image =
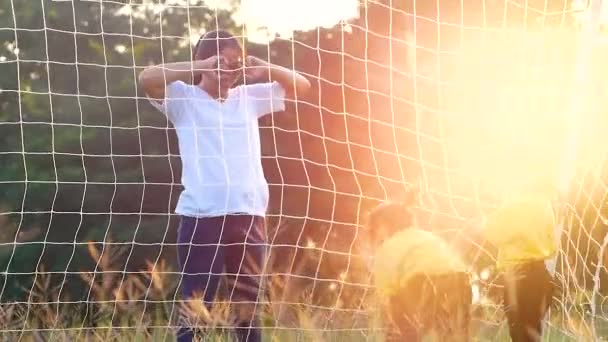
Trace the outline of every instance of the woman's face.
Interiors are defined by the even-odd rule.
[[[242,66],[242,50],[234,47],[226,47],[220,51],[219,57],[219,66],[218,71],[214,73],[215,79],[221,89],[226,89],[232,87],[242,73],[243,64]]]

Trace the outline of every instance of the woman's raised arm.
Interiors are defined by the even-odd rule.
[[[246,69],[246,80],[261,79],[265,78],[280,83],[285,90],[288,98],[293,98],[296,96],[303,96],[310,90],[311,85],[307,78],[293,70],[267,62],[253,56],[247,56],[245,65]],[[268,77],[264,77],[265,74]]]
[[[204,60],[196,60],[192,62],[180,62],[163,64],[147,67],[139,74],[139,82],[148,96],[152,98],[162,100],[165,96],[165,91],[166,85],[179,80],[190,83],[195,76],[200,75],[208,71],[217,70],[218,66],[218,57],[214,56]]]

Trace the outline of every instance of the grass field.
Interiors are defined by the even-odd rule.
[[[81,273],[82,279],[91,286],[90,299],[86,301],[72,301],[63,294],[61,286],[51,286],[50,275],[42,270],[38,273],[33,289],[28,289],[30,296],[27,302],[0,304],[0,341],[153,341],[174,341],[176,316],[188,317],[192,325],[207,327],[207,332],[197,337],[202,341],[225,341],[230,339],[223,327],[234,326],[226,303],[220,303],[209,311],[198,301],[184,303],[175,298],[176,281],[166,274],[173,274],[163,261],[149,267],[149,271],[142,274],[128,274],[123,278],[113,271],[112,261],[121,251],[107,250],[103,254],[91,244],[89,251],[92,257],[100,262],[98,273]],[[270,298],[276,299],[261,304],[264,341],[321,341],[382,341],[382,332],[373,312],[375,306],[371,303],[364,303],[356,310],[343,307],[323,307],[311,305],[312,301],[298,289],[292,291],[299,295],[285,301],[286,284],[278,278],[269,281],[267,286]],[[590,329],[590,319],[573,313],[586,311],[570,309],[567,315],[560,315],[561,310],[554,310],[544,336],[544,341],[595,341],[608,334],[608,323],[596,317],[594,329]],[[471,328],[474,341],[510,341],[499,306],[488,301],[481,301],[474,308],[474,321]],[[608,312],[608,306],[598,308],[599,315]]]
[[[58,329],[54,331],[48,331],[4,332],[0,335],[2,341],[17,341],[21,336],[21,341],[117,341],[126,341],[157,342],[174,341],[174,330],[168,328],[132,327],[126,328],[113,327],[115,328],[77,329]],[[313,342],[382,341],[381,333],[372,331],[312,331],[307,329],[297,330],[274,329],[270,328],[265,330],[263,341],[274,342],[308,341]],[[480,329],[473,337],[472,341],[510,341],[506,327],[503,325],[498,327],[491,326]],[[562,331],[549,327],[546,331],[543,341],[587,341],[598,340],[579,336],[568,336]],[[199,341],[229,341],[230,339],[226,333],[216,332],[196,336]],[[432,336],[426,340],[433,341]]]
[[[141,315],[142,305],[135,305],[129,316],[122,310],[116,311],[112,320],[110,310],[100,314],[96,322],[97,327],[89,326],[83,327],[83,313],[76,310],[57,310],[57,306],[51,304],[32,306],[28,309],[26,305],[4,304],[0,311],[0,322],[1,326],[0,341],[102,341],[106,342],[113,341],[174,341],[175,330],[165,318],[152,319],[155,314]],[[296,312],[297,320],[289,327],[277,327],[271,316],[265,316],[264,341],[281,342],[299,341],[324,342],[334,341],[338,342],[379,341],[383,340],[381,330],[370,321],[352,320],[346,314],[314,314],[312,310],[303,309]],[[595,338],[579,321],[578,326],[573,325],[569,328],[548,324],[543,341],[593,341],[602,340],[600,336],[608,336],[608,326],[597,326]],[[227,310],[218,313],[200,312],[195,314],[199,319],[198,325],[211,327],[205,332],[200,332],[197,336],[198,341],[229,341],[230,337],[224,327],[232,325],[226,317]],[[493,322],[485,321],[475,321],[472,325],[472,341],[510,341],[506,325],[498,320]],[[428,341],[436,340],[429,336]],[[160,316],[167,316],[159,312]]]

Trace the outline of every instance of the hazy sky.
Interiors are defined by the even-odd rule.
[[[358,16],[358,0],[241,0],[241,4],[234,16],[235,20],[246,25],[250,40],[262,42],[277,34],[284,38],[290,38],[295,30],[311,30],[319,26],[324,27],[332,27],[341,20],[347,20]],[[218,0],[210,0],[213,2]]]

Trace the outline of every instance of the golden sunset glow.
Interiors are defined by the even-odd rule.
[[[572,30],[547,28],[537,32],[523,28],[518,30],[479,30],[465,38],[457,53],[456,76],[443,91],[440,111],[445,129],[445,154],[466,175],[490,189],[500,192],[518,189],[542,178],[555,185],[563,173],[565,155],[574,126],[586,131],[597,131],[602,124],[589,113],[590,101],[598,101],[587,90],[576,89],[582,73],[578,54],[580,34]],[[253,41],[266,42],[276,37],[290,38],[295,30],[308,30],[320,26],[330,27],[341,21],[356,17],[358,8],[357,0],[313,1],[243,0],[233,18],[246,26],[248,38]],[[603,135],[599,133],[592,137],[586,136],[587,144],[584,150],[590,156],[587,160],[598,160],[597,156],[604,152]],[[580,22],[590,19],[584,2],[573,2],[573,10]],[[608,23],[608,4],[603,3],[599,23]],[[412,69],[413,50],[407,62]],[[423,60],[416,67],[423,68]],[[415,74],[421,70],[409,70]]]
[[[446,127],[446,146],[448,156],[462,168],[462,172],[500,192],[518,189],[540,179],[555,183],[562,172],[564,156],[572,131],[577,125],[586,132],[600,124],[589,112],[589,102],[593,100],[593,91],[588,89],[576,89],[589,83],[589,75],[581,75],[582,70],[577,52],[577,37],[575,32],[562,30],[546,30],[542,32],[519,31],[515,30],[488,34],[481,39],[470,38],[461,48],[454,85],[448,87],[444,95],[444,111]],[[594,152],[585,145],[588,153],[597,155],[606,149],[596,141],[590,145]]]

